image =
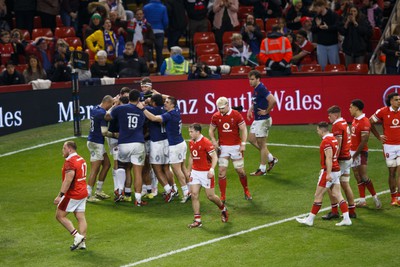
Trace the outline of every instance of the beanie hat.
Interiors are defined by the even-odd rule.
[[[101,56],[100,57],[102,56],[106,58],[107,58],[107,52],[104,50],[99,50],[96,55],[97,57]]]
[[[303,0],[292,0],[293,4],[294,5],[295,5]]]
[[[91,18],[92,21],[94,19],[97,18],[101,20],[102,18],[100,14],[96,12],[96,13],[93,14]]]

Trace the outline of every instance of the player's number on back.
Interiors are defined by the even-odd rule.
[[[81,166],[82,173],[83,177],[81,178],[86,178],[87,174],[87,164],[85,163],[84,162]]]
[[[137,126],[138,122],[138,118],[135,116],[128,116],[128,128],[131,129],[135,129]]]

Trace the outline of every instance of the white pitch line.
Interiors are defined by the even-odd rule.
[[[76,138],[77,137],[70,137],[66,138],[53,141],[46,143],[45,143],[30,147],[18,150],[9,152],[4,154],[0,154],[0,157],[3,157],[15,154],[26,151],[31,150],[42,147],[53,144],[65,141]]]
[[[122,267],[129,267],[136,266],[141,264],[146,263],[163,258],[176,254],[194,249],[195,248],[200,247],[234,237],[245,234],[255,231],[273,226],[294,220],[299,217],[305,217],[310,213],[307,213],[280,220],[266,224],[250,228],[251,229],[244,230],[228,235],[213,239],[196,244],[179,249],[175,250],[162,254],[135,262],[120,266]],[[381,195],[390,192],[389,189],[381,192],[377,193],[377,195]],[[319,213],[325,211],[329,210],[332,208],[329,206],[320,210]],[[371,198],[371,195],[369,195],[365,198]],[[356,202],[359,199],[355,199]]]

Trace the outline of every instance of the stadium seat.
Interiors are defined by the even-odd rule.
[[[248,14],[253,14],[253,11],[254,7],[252,6],[239,6],[238,15],[238,19],[241,20],[246,18]]]
[[[251,70],[252,69],[248,66],[235,66],[231,67],[230,75],[235,76],[246,76]]]
[[[349,64],[347,70],[347,71],[351,71],[360,73],[364,74],[368,74],[369,68],[368,69],[368,64],[357,64],[353,63],[355,64]]]
[[[60,15],[57,15],[56,18],[56,27],[64,27],[64,24],[63,23]]]
[[[27,69],[28,65],[26,64],[19,64],[15,66],[15,69],[22,74],[25,69]]]
[[[38,37],[44,36],[49,37],[53,37],[53,34],[50,28],[36,28],[32,30],[32,40],[34,40]]]
[[[31,40],[31,38],[30,34],[28,30],[20,30],[22,34],[23,39],[27,41]]]
[[[42,28],[42,26],[41,17],[39,16],[35,16],[34,19],[34,23],[33,27],[34,29],[38,28]]]
[[[260,30],[264,31],[265,30],[265,26],[263,20],[259,18],[258,17],[255,21],[256,23],[260,28]]]
[[[222,60],[220,55],[218,54],[212,54],[208,55],[202,55],[198,57],[198,61],[203,62],[208,65],[211,66],[218,66],[222,64]]]
[[[296,65],[291,65],[291,71],[292,73],[296,73],[299,72],[298,66]]]
[[[330,64],[326,65],[326,66],[324,71],[327,72],[341,72],[346,71],[346,69],[344,65],[340,64]]]
[[[239,33],[241,32],[233,31],[226,31],[225,33],[224,31],[223,38],[223,44],[230,44],[231,42],[232,35],[235,33]]]
[[[73,37],[77,36],[76,35],[75,31],[73,27],[57,27],[55,30],[55,36],[59,38]]]
[[[378,40],[376,41],[380,40],[382,33],[380,28],[378,27],[374,27],[373,29],[373,33],[371,39],[372,40]]]
[[[201,55],[212,54],[217,54],[219,53],[219,49],[217,44],[215,43],[201,43],[203,44],[199,44],[195,45],[195,52],[197,57]]]
[[[268,32],[272,31],[272,26],[276,24],[278,24],[278,19],[276,18],[270,18],[266,20],[265,27],[265,31]]]
[[[213,32],[196,32],[193,37],[193,44],[196,45],[202,43],[215,43],[215,37]]]
[[[345,54],[341,51],[339,51],[339,58],[340,64],[345,65],[346,65],[345,62]]]
[[[321,66],[318,64],[311,64],[307,65],[302,65],[300,71],[298,71],[304,73],[307,72],[321,72],[322,70]]]
[[[78,46],[82,47],[82,43],[80,38],[78,37],[65,37],[67,38],[63,38],[69,45],[70,46],[74,47],[76,49]]]
[[[262,65],[258,66],[257,67],[256,65],[255,70],[259,71],[262,75],[266,75],[267,71],[266,73],[266,67]]]

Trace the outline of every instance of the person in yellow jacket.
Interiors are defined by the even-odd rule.
[[[272,32],[267,35],[267,38],[264,39],[261,44],[259,56],[259,60],[261,64],[265,64],[267,71],[267,76],[286,76],[291,74],[291,67],[290,62],[293,56],[291,44],[288,38],[286,38],[283,34],[279,32],[279,26],[275,25],[272,29]]]
[[[172,55],[168,58],[166,58],[161,66],[160,71],[161,75],[181,75],[188,74],[189,70],[189,63],[182,55],[182,49],[178,46],[172,46],[170,54]]]
[[[86,43],[88,48],[95,54],[101,50],[105,50],[107,53],[107,63],[112,63],[116,57],[117,47],[118,40],[115,34],[111,29],[111,23],[110,19],[105,19],[102,29],[96,31],[92,34],[86,38]]]

